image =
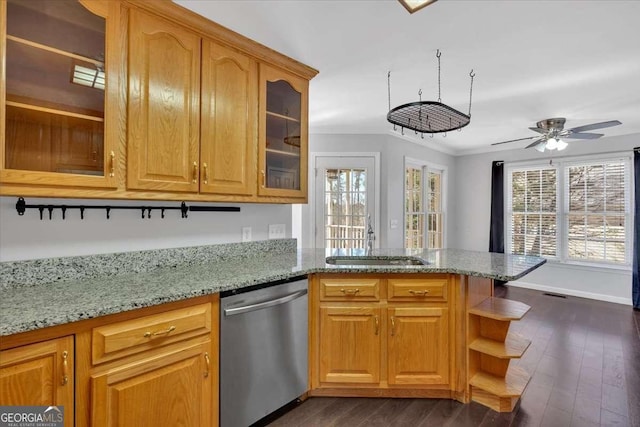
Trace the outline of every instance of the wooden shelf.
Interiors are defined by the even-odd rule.
[[[507,359],[520,358],[532,342],[516,334],[509,333],[506,338],[505,342],[501,342],[482,337],[477,338],[469,345],[469,349],[501,359]]]
[[[300,120],[295,118],[277,113],[268,111],[265,113],[269,116],[270,116],[282,119],[293,122],[298,123],[300,123]]]
[[[529,311],[530,306],[520,302],[501,298],[489,297],[478,305],[470,309],[468,313],[500,321],[506,321],[519,320]]]
[[[6,101],[6,105],[9,106],[47,113],[76,118],[88,120],[98,122],[104,122],[104,118],[76,113],[69,111],[62,110],[34,105],[10,101]]]
[[[38,49],[43,50],[64,56],[80,60],[85,62],[92,63],[97,66],[104,67],[104,62],[95,59],[80,55],[69,52],[59,49],[45,45],[21,38],[9,35],[7,35],[6,38],[8,40]]]
[[[496,376],[483,372],[476,373],[471,379],[469,383],[472,387],[476,387],[501,398],[506,398],[520,397],[529,381],[530,377],[527,372],[520,368],[512,366],[508,370],[507,374],[504,378]]]
[[[300,155],[299,153],[283,151],[269,148],[266,148],[265,152],[288,156],[295,157],[300,157]]]

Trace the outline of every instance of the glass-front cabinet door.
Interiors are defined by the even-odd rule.
[[[42,0],[8,0],[0,2],[0,23],[2,52],[5,66],[0,93],[4,99],[0,108],[3,128],[0,134],[2,150],[1,178],[3,183],[62,185],[93,187],[115,187],[115,149],[105,127],[105,92],[108,86],[105,55],[108,6],[93,2],[93,12],[83,6],[79,1],[69,0],[46,1]]]
[[[301,198],[307,199],[308,128],[308,81],[279,69],[260,64],[260,110],[259,191],[259,195]]]

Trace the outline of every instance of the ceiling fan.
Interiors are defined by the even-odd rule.
[[[536,123],[536,127],[529,127],[529,129],[540,134],[535,136],[499,142],[490,145],[499,145],[519,141],[534,139],[534,141],[525,148],[534,148],[541,152],[548,150],[564,150],[568,144],[561,139],[596,139],[605,135],[598,133],[585,133],[587,131],[615,126],[623,124],[617,120],[595,123],[568,129],[564,129],[566,118],[552,118],[539,121]]]

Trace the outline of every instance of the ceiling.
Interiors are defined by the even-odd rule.
[[[527,129],[541,119],[566,116],[568,128],[601,121],[620,120],[623,125],[602,130],[606,136],[640,133],[640,1],[554,0],[441,0],[411,15],[395,0],[287,0],[233,1],[175,0],[180,4],[218,23],[319,70],[310,87],[310,133],[388,133],[394,127],[385,120],[388,109],[387,72],[391,70],[391,106],[417,101],[420,88],[423,100],[438,100],[437,48],[442,51],[441,101],[467,114],[469,106],[469,71],[475,71],[470,125],[461,130],[424,138],[428,145],[453,154],[462,154],[525,147],[526,141],[491,148],[491,143],[536,135]]]

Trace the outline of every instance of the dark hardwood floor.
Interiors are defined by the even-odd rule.
[[[531,339],[532,343],[521,360],[511,362],[525,368],[533,376],[519,404],[512,413],[497,413],[476,403],[464,404],[449,400],[423,399],[311,398],[273,422],[269,426],[412,426],[556,426],[560,427],[617,426],[629,426],[640,427],[640,313],[627,306],[572,297],[563,298],[545,295],[541,292],[510,287],[496,288],[496,296],[521,301],[533,307],[521,321],[512,323],[511,330]]]

